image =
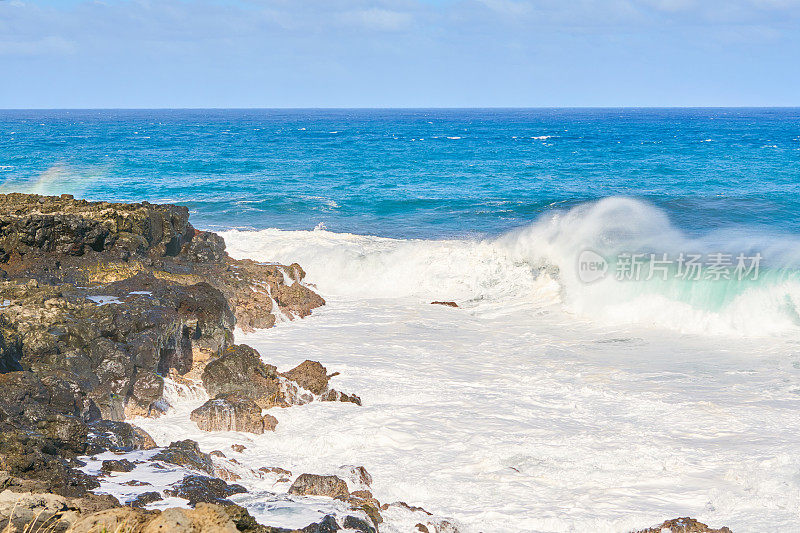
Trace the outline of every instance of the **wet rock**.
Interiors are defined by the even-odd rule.
[[[9,472],[4,484],[17,490],[50,491],[66,497],[85,497],[98,482],[76,468],[75,456],[107,450],[118,452],[155,447],[151,436],[121,421],[129,416],[159,416],[165,411],[164,376],[180,379],[199,379],[207,363],[220,357],[233,340],[232,333],[236,319],[244,329],[274,325],[274,311],[304,316],[324,301],[301,283],[304,274],[298,265],[285,266],[230,259],[219,236],[195,230],[188,221],[188,209],[169,205],[87,202],[65,195],[58,197],[12,194],[0,196],[0,329],[0,469]],[[282,379],[254,364],[246,383],[258,382],[258,375],[265,379],[252,400],[266,405]],[[212,465],[199,455],[173,449],[161,451],[161,458],[210,473]],[[270,293],[279,295],[278,310],[274,310]]]
[[[243,397],[248,397],[257,403],[260,407],[265,409],[281,404],[282,393],[275,366],[264,364],[257,351],[246,345],[234,345],[227,348],[219,358],[209,363],[201,374],[204,386],[212,398],[226,394],[235,393]]]
[[[253,401],[248,398],[242,397],[235,393],[231,393],[208,401],[200,407],[191,412],[190,417],[202,431],[238,431],[261,434],[267,431],[274,431],[278,421],[271,415],[261,415],[262,409]]]
[[[434,305],[441,305],[455,308],[459,307],[457,303],[453,301],[432,301],[431,304]]]
[[[302,387],[317,395],[322,394],[327,388],[329,379],[326,368],[318,362],[307,360],[296,367],[289,371],[282,374],[286,378],[297,383]]]
[[[343,393],[337,390],[331,389],[320,396],[320,401],[336,401],[349,403],[353,403],[359,406],[363,405],[362,404],[360,397],[356,395]]]
[[[195,475],[188,475],[180,482],[172,488],[165,491],[165,494],[169,496],[175,496],[187,499],[191,505],[195,505],[200,502],[213,503],[230,503],[226,498],[234,494],[246,492],[246,489],[240,485],[231,485],[220,479],[207,476]]]
[[[301,529],[302,533],[335,533],[341,529],[334,517],[330,515],[326,515],[320,522],[311,524]]]
[[[173,442],[167,447],[163,449],[152,457],[153,460],[158,460],[211,474],[213,474],[214,468],[210,455],[200,451],[197,442],[192,440],[185,440]]]
[[[105,473],[118,472],[128,472],[132,471],[135,467],[134,463],[126,459],[122,459],[118,460],[106,460],[102,461],[101,467],[101,471]]]
[[[246,448],[247,447],[241,444],[232,444],[231,447],[232,450],[238,453],[242,453]]]
[[[105,420],[100,420],[90,424],[89,442],[90,446],[89,453],[98,453],[103,450],[128,452],[135,450],[147,450],[157,447],[155,441],[147,432],[140,428],[124,422]]]
[[[124,483],[123,484],[123,485],[130,486],[149,486],[152,484],[150,483],[145,481],[135,480],[130,480]]]
[[[731,533],[730,529],[726,527],[715,529],[708,526],[692,518],[686,517],[664,521],[661,525],[639,531],[636,533],[726,533]]]
[[[359,532],[366,533],[377,533],[376,529],[366,521],[360,518],[353,516],[346,516],[343,522],[344,529],[351,529]]]
[[[132,507],[143,508],[147,505],[154,502],[161,501],[163,499],[160,493],[155,491],[148,491],[140,494],[133,500],[128,504]]]
[[[290,487],[288,491],[289,494],[310,496],[325,496],[343,500],[349,498],[349,491],[346,482],[337,476],[325,476],[313,474],[301,474]]]
[[[351,487],[358,487],[362,489],[366,489],[370,487],[373,481],[373,478],[363,466],[348,465],[344,465],[339,468],[338,473],[347,481],[348,481]]]
[[[298,283],[289,286],[285,285],[280,285],[272,291],[272,295],[276,302],[282,307],[287,309],[301,317],[304,317],[310,314],[312,310],[325,304],[324,299],[307,287]]]

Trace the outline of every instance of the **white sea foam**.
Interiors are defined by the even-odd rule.
[[[476,313],[523,305],[541,309],[560,304],[561,311],[605,325],[640,324],[691,333],[754,336],[797,331],[800,299],[800,283],[790,278],[769,278],[738,286],[674,281],[668,284],[619,282],[613,274],[594,284],[583,283],[577,273],[578,258],[583,250],[592,250],[607,258],[621,252],[650,251],[676,256],[682,252],[762,253],[775,270],[800,265],[800,241],[792,238],[718,231],[701,237],[689,237],[675,228],[664,213],[648,203],[625,198],[612,198],[547,215],[530,225],[492,240],[404,240],[322,231],[284,231],[271,229],[255,232],[231,231],[223,233],[232,256],[300,263],[323,292],[340,296],[367,298],[415,297],[421,300],[456,300]]]
[[[237,340],[254,346],[283,372],[305,359],[319,360],[331,371],[341,372],[330,385],[360,394],[364,405],[322,402],[269,411],[280,421],[276,431],[261,435],[200,431],[187,417],[191,402],[159,419],[138,421],[161,445],[183,437],[197,440],[203,450],[227,449],[235,442],[248,448],[234,457],[245,467],[280,466],[298,473],[336,473],[343,464],[364,465],[374,478],[372,491],[381,502],[406,501],[440,515],[456,517],[468,532],[623,532],[655,524],[672,517],[688,515],[741,532],[792,531],[800,509],[800,463],[795,436],[800,428],[796,357],[751,340],[721,342],[635,330],[598,328],[577,322],[566,322],[556,314],[507,313],[493,318],[471,316],[462,310],[430,305],[411,298],[369,299],[326,296],[329,304],[309,317],[253,334],[236,333]],[[241,481],[254,493],[243,502],[252,508],[270,492],[285,492],[287,485],[245,476]],[[412,532],[414,526],[388,514],[384,531]],[[262,507],[258,518],[268,524],[281,520]]]
[[[139,421],[162,445],[179,438],[195,438],[206,452],[240,442],[248,448],[236,457],[244,468],[278,465],[297,473],[337,473],[343,464],[363,464],[375,479],[371,490],[382,503],[401,500],[459,520],[467,532],[626,532],[685,515],[739,532],[795,531],[800,509],[800,463],[796,436],[800,430],[800,364],[793,335],[765,335],[767,331],[797,332],[789,311],[797,288],[789,281],[763,283],[716,307],[700,298],[680,300],[662,287],[631,288],[613,280],[585,286],[575,278],[576,252],[586,247],[605,254],[632,247],[658,247],[666,252],[687,248],[758,247],[783,266],[795,264],[797,247],[791,239],[719,232],[692,239],[673,227],[664,214],[647,204],[625,199],[611,199],[542,218],[528,227],[490,240],[403,240],[316,231],[226,232],[225,239],[234,256],[301,264],[328,302],[310,317],[251,334],[236,333],[237,341],[254,345],[266,361],[285,371],[308,358],[342,374],[332,379],[333,388],[361,395],[363,406],[325,401],[270,411],[280,421],[276,431],[261,435],[201,432],[188,416],[201,399],[186,399],[160,419]],[[285,483],[245,477],[241,481],[253,492],[242,500],[264,523],[279,523],[293,507],[258,504],[286,491]],[[387,511],[381,532],[413,532],[414,521]],[[458,301],[460,310],[428,304],[433,299]],[[675,329],[715,335],[680,335]]]

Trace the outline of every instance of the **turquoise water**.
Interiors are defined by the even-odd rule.
[[[408,238],[493,236],[531,222],[543,213],[610,196],[631,196],[649,201],[664,211],[675,226],[693,235],[729,227],[789,235],[800,231],[800,109],[546,109],[538,110],[210,110],[0,111],[0,177],[5,191],[68,192],[91,199],[142,200],[188,204],[195,224],[206,228],[311,229],[321,223],[331,231]]]

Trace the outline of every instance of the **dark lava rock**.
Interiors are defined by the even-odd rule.
[[[278,421],[271,415],[261,415],[262,408],[249,398],[242,397],[235,393],[221,396],[208,401],[191,413],[190,417],[202,431],[238,431],[261,434],[267,431],[274,431]]]
[[[76,200],[67,194],[60,197],[0,193],[0,415],[0,469],[8,472],[7,486],[19,490],[51,492],[70,497],[84,497],[98,482],[75,468],[74,457],[103,450],[123,451],[153,447],[155,443],[143,432],[121,422],[125,417],[161,415],[167,407],[163,394],[165,377],[198,379],[207,363],[221,356],[232,342],[235,321],[245,330],[273,326],[275,318],[270,293],[276,294],[281,313],[304,316],[325,302],[299,281],[303,278],[302,268],[230,259],[219,236],[192,228],[186,207],[145,203],[125,204]],[[213,466],[198,451],[169,449],[161,451],[163,459],[211,473]],[[258,403],[269,397],[277,378],[265,371],[265,390],[259,390]],[[266,367],[255,365],[256,375]]]
[[[135,450],[147,450],[157,447],[153,438],[142,429],[124,422],[105,420],[89,423],[89,455],[105,450],[127,452]]]
[[[230,503],[226,498],[234,494],[246,492],[246,489],[240,485],[233,484],[231,485],[220,479],[206,476],[196,475],[189,475],[171,489],[166,490],[165,494],[169,496],[175,496],[187,499],[192,506],[200,502],[213,503]]]
[[[128,472],[132,471],[135,467],[134,463],[126,459],[120,459],[118,460],[114,459],[112,460],[106,460],[102,461],[101,471],[106,473],[115,472]]]
[[[668,532],[673,533],[732,533],[728,527],[724,527],[717,529],[712,528],[692,518],[686,517],[664,521],[661,525],[639,531],[636,533],[664,533]]]
[[[313,474],[301,474],[290,487],[288,491],[289,494],[310,496],[325,496],[337,499],[347,499],[349,496],[349,491],[346,482],[336,476],[325,476]]]
[[[133,500],[127,504],[133,507],[142,508],[149,504],[154,502],[161,501],[163,498],[159,492],[153,491],[148,491],[140,494]]]
[[[220,357],[206,365],[202,375],[203,384],[211,397],[217,397],[224,394],[235,393],[243,397],[248,397],[264,409],[281,404],[282,395],[275,367],[264,363],[257,351],[246,345],[234,345],[227,348]]]
[[[343,522],[344,529],[351,529],[359,532],[366,533],[377,533],[376,529],[364,520],[360,518],[352,516],[346,516]]]
[[[213,474],[214,468],[210,455],[200,451],[197,442],[192,440],[185,440],[172,442],[168,447],[164,448],[152,457],[153,460],[158,460],[177,465],[205,472],[209,474]]]

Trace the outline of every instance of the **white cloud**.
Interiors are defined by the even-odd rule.
[[[395,31],[404,29],[410,26],[413,21],[413,16],[409,13],[374,7],[373,8],[350,11],[345,13],[340,17],[344,22],[357,24],[371,30]]]
[[[7,40],[0,40],[0,55],[26,56],[49,55],[63,55],[74,54],[77,50],[77,44],[64,38],[53,36],[35,40],[21,40],[17,41]]]

